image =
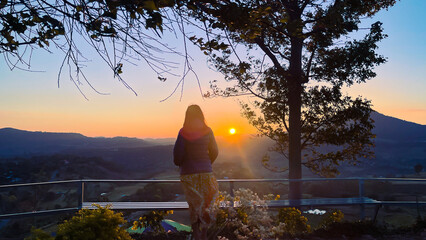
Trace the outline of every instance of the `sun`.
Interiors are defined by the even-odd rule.
[[[234,128],[230,128],[229,131],[230,134],[233,135],[236,133],[236,129]]]

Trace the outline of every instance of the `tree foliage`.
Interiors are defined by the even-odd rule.
[[[423,165],[422,165],[419,163],[414,166],[414,171],[418,174],[420,174],[421,173],[423,169]]]
[[[120,76],[123,71],[123,63],[127,62],[136,63],[142,60],[153,70],[157,73],[159,79],[163,81],[167,78],[163,76],[177,65],[175,63],[167,61],[160,57],[161,53],[178,53],[159,39],[164,29],[174,31],[171,19],[164,10],[175,6],[177,2],[173,0],[140,0],[136,1],[120,0],[31,0],[27,1],[13,0],[0,0],[0,54],[3,54],[10,68],[30,67],[31,56],[34,49],[40,48],[50,51],[55,48],[63,52],[64,56],[59,76],[63,70],[64,65],[69,67],[70,72],[77,72],[69,76],[78,88],[81,82],[86,82],[92,86],[82,71],[85,62],[88,58],[83,48],[86,44],[96,50],[99,55],[111,69],[116,77],[127,87],[133,90]]]
[[[24,240],[54,240],[55,238],[53,237],[48,233],[40,229],[38,229],[34,227],[32,227],[31,230],[31,235],[25,238]]]
[[[301,178],[301,163],[314,172],[324,176],[334,176],[338,174],[337,166],[345,161],[355,164],[360,157],[372,157],[373,136],[371,132],[373,124],[370,114],[372,110],[370,101],[359,97],[354,98],[343,94],[343,87],[365,82],[375,76],[374,67],[385,62],[385,58],[376,53],[377,43],[386,37],[379,21],[366,28],[360,28],[361,20],[393,5],[395,0],[320,0],[242,1],[225,0],[221,1],[210,0],[202,3],[192,2],[190,15],[204,23],[206,36],[194,36],[189,38],[208,55],[211,63],[232,84],[224,89],[216,81],[212,81],[212,90],[207,96],[235,96],[248,95],[257,97],[250,103],[242,103],[243,113],[252,125],[258,129],[260,134],[274,140],[276,144],[271,150],[282,153],[285,159],[289,159],[290,178]],[[272,168],[268,163],[268,156],[264,157],[265,166]],[[364,33],[364,37],[356,37]]]

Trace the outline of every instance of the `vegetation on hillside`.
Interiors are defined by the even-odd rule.
[[[104,160],[99,157],[85,157],[72,155],[56,154],[55,155],[45,156],[34,156],[29,158],[17,157],[13,158],[1,159],[0,170],[0,183],[3,184],[22,183],[67,180],[74,180],[88,178],[92,179],[113,177],[118,178],[123,171],[123,168],[119,165],[113,162]]]

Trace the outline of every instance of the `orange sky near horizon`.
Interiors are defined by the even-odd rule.
[[[163,138],[176,137],[178,131],[182,126],[186,109],[191,104],[198,104],[203,110],[207,123],[214,131],[217,136],[229,136],[229,128],[235,128],[238,134],[255,134],[256,130],[240,115],[240,108],[236,99],[215,98],[211,99],[202,99],[198,91],[188,91],[184,93],[182,101],[175,99],[170,99],[164,102],[159,102],[158,98],[152,101],[141,101],[141,96],[133,96],[129,93],[124,98],[125,105],[115,101],[116,96],[99,96],[87,101],[77,94],[70,99],[64,100],[48,97],[44,100],[29,101],[31,97],[23,99],[23,106],[12,109],[0,108],[0,127],[10,127],[32,131],[61,132],[75,132],[91,137],[111,137],[120,136],[144,138]],[[426,111],[420,109],[394,108],[388,103],[383,103],[378,111],[383,114],[410,121],[417,121],[421,124],[422,118],[426,124]],[[67,104],[67,108],[53,108],[46,103],[56,100],[60,107]],[[79,104],[73,104],[72,101],[83,102]],[[377,109],[377,103],[374,108]]]
[[[240,114],[240,107],[236,100],[223,98],[203,99],[197,90],[189,90],[184,92],[182,101],[179,101],[179,95],[163,102],[158,102],[161,98],[157,96],[147,100],[145,96],[135,96],[130,93],[120,96],[113,95],[109,96],[92,96],[88,102],[79,95],[73,92],[69,97],[53,96],[42,97],[27,95],[18,99],[21,103],[18,107],[0,103],[0,128],[9,127],[31,131],[60,132],[75,132],[91,137],[111,137],[120,136],[144,138],[163,138],[176,137],[179,130],[182,126],[186,109],[190,104],[198,104],[203,110],[207,123],[218,136],[228,136],[230,128],[235,128],[240,133],[250,134],[256,132]],[[53,106],[48,103],[55,102]]]

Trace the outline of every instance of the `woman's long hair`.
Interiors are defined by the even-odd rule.
[[[198,105],[189,105],[186,111],[185,118],[183,126],[183,129],[187,131],[203,131],[207,129],[208,129],[208,127],[205,121],[204,115],[201,109]]]

